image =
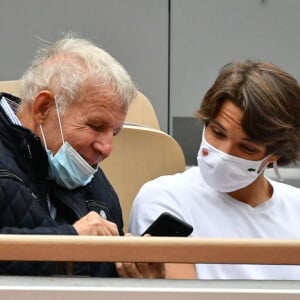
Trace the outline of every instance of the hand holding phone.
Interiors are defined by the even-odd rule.
[[[188,236],[192,233],[193,229],[191,225],[186,222],[167,212],[164,212],[150,225],[142,235],[149,234],[153,236],[163,236],[184,237]]]

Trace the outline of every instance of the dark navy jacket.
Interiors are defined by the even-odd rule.
[[[117,224],[120,234],[123,234],[122,229],[123,225],[121,209],[117,195],[101,169],[98,170],[90,184],[85,187],[69,190],[60,187],[53,181],[48,178],[48,161],[46,152],[39,139],[34,133],[24,127],[12,124],[0,105],[0,234],[38,234],[61,235],[78,235],[72,225],[77,220],[92,210],[99,212],[103,209],[108,220]],[[63,264],[58,264],[54,262],[0,262],[0,275],[56,275],[64,272]],[[73,268],[73,274],[92,276],[110,277],[117,276],[115,268],[113,263],[74,263]],[[49,213],[47,196],[57,209],[56,220],[52,219]],[[3,96],[19,103],[19,99],[10,95],[0,93],[0,101]]]

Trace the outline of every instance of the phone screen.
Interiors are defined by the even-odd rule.
[[[175,216],[169,213],[165,212],[164,212],[148,227],[142,235],[147,234],[149,234],[153,236],[163,236],[184,237],[188,236],[192,233],[193,229],[191,225]]]

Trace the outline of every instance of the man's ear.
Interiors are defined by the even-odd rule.
[[[279,159],[280,158],[277,154],[273,154],[265,160],[261,165],[258,171],[259,172],[264,168],[271,163],[273,163]]]
[[[55,106],[54,96],[53,95],[50,91],[46,90],[42,91],[40,91],[36,96],[32,104],[32,111],[33,119],[36,124],[43,124],[44,122],[47,118],[53,106]]]
[[[271,162],[273,164],[277,161],[279,160],[280,156],[276,154],[274,154],[270,156],[267,161],[269,165]]]

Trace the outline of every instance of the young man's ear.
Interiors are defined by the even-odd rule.
[[[33,119],[36,124],[43,124],[44,122],[47,118],[53,106],[55,106],[54,96],[53,95],[50,91],[46,90],[42,91],[40,91],[36,96],[32,104],[32,111]]]
[[[272,155],[265,160],[261,165],[258,171],[259,172],[264,168],[271,163],[272,163],[276,162],[279,158],[279,156],[275,154]]]

